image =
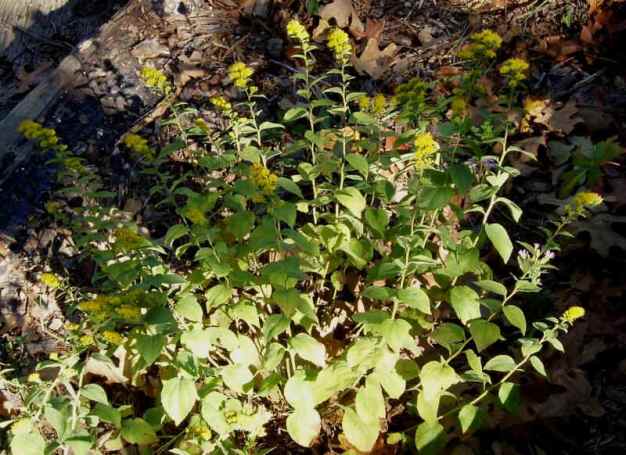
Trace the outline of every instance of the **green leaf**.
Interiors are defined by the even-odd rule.
[[[25,433],[20,432],[13,437],[10,445],[12,454],[27,455],[44,455],[46,446],[45,441],[38,431],[34,430]]]
[[[369,286],[363,291],[361,295],[366,298],[374,300],[387,301],[391,299],[394,294],[394,290],[386,287],[376,286]]]
[[[443,209],[448,203],[450,199],[454,194],[454,190],[450,187],[430,186],[426,186],[421,188],[418,199],[420,208],[431,210]]]
[[[472,173],[470,169],[467,165],[461,164],[453,164],[447,169],[452,181],[460,194],[464,194],[468,192],[473,182],[474,178]]]
[[[535,356],[530,356],[529,360],[534,369],[542,376],[547,378],[548,376],[544,365],[540,358]]]
[[[277,181],[278,186],[302,199],[305,198],[304,197],[299,187],[296,183],[289,179],[283,177],[279,177]]]
[[[91,414],[98,417],[102,421],[109,423],[113,425],[117,428],[121,428],[121,424],[122,416],[120,411],[108,405],[97,403],[93,409],[92,408]]]
[[[94,440],[89,433],[85,430],[78,430],[78,431],[69,436],[65,440],[65,444],[70,448],[73,455],[86,455],[90,453],[90,450],[94,442]]]
[[[372,208],[368,207],[365,211],[364,215],[366,223],[377,233],[382,237],[384,237],[385,230],[389,222],[389,217],[387,213],[384,209],[380,208]]]
[[[515,222],[519,222],[520,219],[523,213],[522,209],[519,206],[509,199],[500,197],[496,199],[495,203],[501,203],[507,206]]]
[[[498,398],[499,402],[505,410],[512,414],[516,414],[520,408],[521,402],[521,396],[519,386],[516,384],[508,382],[503,382],[500,386],[498,390]]]
[[[81,396],[85,397],[92,401],[105,405],[109,404],[107,396],[105,391],[99,384],[91,383],[93,384],[88,384],[84,386],[81,390]]]
[[[165,344],[165,335],[151,335],[139,334],[136,336],[137,350],[148,365],[151,365],[160,355]]]
[[[265,121],[259,125],[259,130],[262,131],[269,129],[283,129],[286,127],[283,125],[278,123],[267,121]]]
[[[266,340],[271,340],[275,338],[281,334],[286,331],[290,324],[290,319],[283,315],[279,314],[275,314],[268,317],[265,322],[263,326],[263,333]]]
[[[456,286],[450,290],[450,304],[461,321],[465,326],[471,320],[481,318],[479,297],[477,293],[472,289],[466,286]]]
[[[416,309],[426,314],[431,314],[430,301],[428,294],[423,290],[419,288],[406,288],[398,290],[397,294],[397,298],[403,303],[409,307]]]
[[[296,222],[297,210],[296,205],[288,202],[281,201],[281,203],[272,209],[272,213],[277,219],[286,223],[289,227],[293,228]]]
[[[411,329],[410,323],[402,319],[387,319],[380,325],[380,331],[385,341],[393,351],[398,352],[402,349],[406,349],[412,352],[416,352],[417,346],[415,339],[410,333]]]
[[[338,190],[335,192],[335,196],[338,202],[345,207],[346,207],[351,214],[358,218],[360,218],[363,211],[366,207],[367,203],[365,199],[358,189],[353,187],[349,187],[342,190]]]
[[[352,114],[353,120],[354,120],[356,124],[368,126],[366,125],[372,125],[376,124],[376,122],[375,118],[374,118],[368,114],[361,111],[357,111]]]
[[[233,290],[226,284],[219,284],[207,290],[205,294],[206,300],[206,306],[209,311],[213,308],[220,306],[226,303],[231,299]]]
[[[326,352],[324,345],[309,335],[302,333],[300,333],[289,340],[289,344],[300,357],[308,361],[321,368],[325,367],[326,361],[325,362]]]
[[[447,390],[453,385],[457,384],[461,380],[453,368],[449,365],[443,362],[437,361],[430,361],[423,366],[420,372],[420,378],[423,392],[426,399],[430,401],[439,396],[443,392]]]
[[[153,444],[159,440],[153,428],[144,420],[140,418],[126,419],[122,425],[121,435],[123,439],[132,444],[145,445]]]
[[[354,382],[359,378],[358,372],[354,369],[347,366],[346,362],[342,361],[338,361],[328,366],[319,372],[313,384],[313,392],[315,405],[319,404],[327,400],[337,393],[348,388],[353,386]]]
[[[248,367],[244,365],[229,365],[222,368],[221,373],[222,379],[227,387],[238,393],[244,393],[244,386],[251,382],[254,377]]]
[[[489,360],[484,367],[485,370],[492,371],[502,372],[506,373],[513,370],[515,368],[516,364],[513,358],[507,355],[497,355]]]
[[[286,383],[284,389],[284,394],[285,398],[290,405],[296,409],[303,408],[307,409],[310,408],[314,408],[315,404],[315,399],[314,395],[313,384],[311,381],[307,381],[303,370],[298,370]]]
[[[481,411],[481,409],[474,405],[470,404],[464,405],[459,412],[458,417],[461,427],[462,433],[464,434],[470,431],[476,430],[481,426],[483,418],[483,414]]]
[[[509,323],[520,330],[523,335],[525,335],[527,327],[526,319],[524,314],[522,310],[518,307],[514,305],[505,305],[503,309],[504,314]]]
[[[443,346],[451,353],[456,350],[456,348],[466,340],[465,331],[463,327],[453,323],[442,323],[436,327],[432,335],[433,339],[439,344]]]
[[[301,107],[293,107],[288,110],[285,113],[283,117],[283,121],[287,123],[295,121],[306,116],[307,115],[307,111],[305,108]]]
[[[364,421],[352,408],[346,408],[342,420],[342,427],[344,434],[350,443],[358,449],[359,451],[367,453],[371,451],[375,443],[378,438],[380,427],[378,422],[373,420]]]
[[[212,347],[212,337],[210,331],[206,329],[202,329],[198,326],[188,331],[183,332],[181,336],[181,343],[197,357],[201,359],[205,359],[209,357],[209,352]]]
[[[479,353],[481,352],[492,344],[501,339],[501,335],[500,328],[495,324],[481,319],[472,321],[469,327],[469,330]]]
[[[386,414],[385,403],[380,384],[376,381],[374,377],[370,375],[367,379],[365,385],[358,390],[355,400],[355,408],[358,415],[363,421],[373,421],[377,422],[381,419],[384,419]]]
[[[485,290],[504,297],[506,296],[508,292],[506,287],[500,283],[490,280],[480,280],[475,283],[476,285]]]
[[[183,224],[178,224],[170,227],[167,232],[165,236],[163,241],[165,245],[171,247],[174,242],[189,233],[189,228]]]
[[[369,171],[369,164],[367,160],[364,156],[357,154],[352,153],[346,155],[346,161],[356,170],[364,177],[367,178]]]
[[[415,435],[415,444],[419,454],[422,455],[435,455],[445,448],[448,440],[448,437],[442,425],[436,421],[424,422],[417,427]]]
[[[202,308],[198,302],[196,297],[192,294],[183,294],[175,305],[175,312],[179,315],[191,321],[197,322],[201,322],[203,318],[203,312]]]
[[[486,234],[498,252],[505,263],[507,263],[513,251],[513,245],[505,228],[499,224],[495,223],[493,224],[485,224],[485,230]]]
[[[302,408],[297,408],[287,417],[286,424],[287,431],[292,439],[301,446],[306,447],[310,447],[319,434],[321,427],[321,419],[319,413],[312,407],[306,407]]]
[[[256,218],[253,212],[245,211],[240,211],[227,218],[225,224],[225,230],[233,236],[237,240],[241,240],[249,234],[253,227]]]
[[[185,378],[180,376],[169,380],[163,381],[163,387],[161,393],[161,401],[165,411],[174,422],[176,426],[180,425],[191,411],[198,398],[195,383],[192,378]]]

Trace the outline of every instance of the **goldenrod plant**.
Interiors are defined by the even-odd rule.
[[[13,453],[121,451],[135,444],[141,453],[214,454],[262,454],[271,450],[277,434],[286,431],[295,444],[308,448],[335,436],[348,453],[370,452],[380,439],[423,453],[447,452],[448,440],[480,429],[494,405],[515,414],[523,403],[519,383],[526,375],[548,375],[540,356],[549,349],[564,350],[558,337],[584,316],[584,309],[574,306],[558,317],[529,321],[525,294],[539,292],[569,225],[603,202],[596,193],[580,192],[566,203],[542,245],[516,240],[523,210],[503,194],[507,183],[518,175],[509,158],[525,151],[510,144],[511,124],[506,115],[495,113],[478,127],[468,122],[467,105],[481,93],[473,88],[438,100],[429,84],[417,79],[400,86],[393,97],[351,91],[351,40],[341,28],[329,32],[327,45],[338,66],[317,76],[316,48],[304,26],[295,20],[287,24],[287,35],[299,48],[299,68],[293,76],[299,98],[275,123],[258,106],[264,95],[254,83],[255,70],[239,61],[228,68],[229,79],[241,97],[211,97],[211,105],[227,126],[216,131],[201,117],[188,128],[179,122],[181,138],[157,153],[149,138],[129,134],[122,143],[138,159],[148,182],[133,188],[163,214],[156,225],[142,225],[117,208],[114,194],[106,191],[94,167],[70,154],[53,131],[28,120],[19,130],[41,148],[52,151],[61,176],[57,198],[49,203],[48,214],[72,231],[75,247],[96,266],[89,286],[71,287],[71,278],[44,274],[40,282],[63,298],[71,321],[66,326],[68,350],[40,363],[30,377],[3,370],[1,378],[25,403],[19,415],[5,422]],[[475,34],[461,53],[471,74],[495,64],[502,39],[492,31]],[[506,105],[517,101],[529,66],[514,58],[499,66]],[[212,152],[198,153],[184,175],[173,174],[167,155],[193,141]],[[146,69],[145,82],[166,92],[164,80]],[[402,418],[389,413],[392,401],[408,410]],[[397,432],[383,435],[391,420]],[[65,203],[80,194],[82,205]],[[270,425],[274,428],[272,439],[264,438]]]

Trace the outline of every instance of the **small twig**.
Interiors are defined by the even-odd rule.
[[[73,49],[73,46],[68,43],[54,41],[46,38],[34,33],[27,30],[19,26],[15,26],[15,29],[24,34],[36,40],[40,41],[49,45],[66,49]]]

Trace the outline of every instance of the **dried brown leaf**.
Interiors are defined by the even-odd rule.
[[[356,36],[363,34],[365,30],[364,26],[359,17],[357,12],[354,7],[351,0],[335,0],[331,3],[326,5],[320,10],[319,14],[322,19],[330,23],[331,19],[334,19],[338,27],[343,28],[348,26],[351,33]]]
[[[353,63],[356,70],[361,74],[366,73],[374,79],[380,79],[389,67],[397,52],[397,46],[392,43],[382,50],[380,49],[378,40],[373,39],[369,39],[366,46],[361,55],[357,58],[353,58]]]

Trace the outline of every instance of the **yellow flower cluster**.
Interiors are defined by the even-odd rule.
[[[251,178],[254,183],[261,191],[263,196],[268,196],[272,194],[275,190],[277,185],[278,178],[276,174],[271,173],[271,171],[261,164],[256,163],[251,166]]]
[[[153,67],[146,66],[141,69],[140,76],[146,86],[167,95],[172,92],[172,87],[166,75],[161,71]]]
[[[512,58],[504,61],[499,70],[501,75],[507,78],[509,88],[517,88],[528,76],[529,65],[527,61],[519,58]]]
[[[57,213],[61,210],[62,206],[62,204],[58,201],[46,201],[45,206],[46,212],[52,215]]]
[[[113,234],[114,234],[115,238],[114,249],[121,251],[134,251],[146,245],[146,239],[135,231],[127,227],[123,227],[115,230]]]
[[[39,123],[32,120],[23,120],[18,127],[18,132],[23,135],[27,139],[36,142],[39,148],[46,150],[53,148],[60,143],[55,130],[50,128],[45,128]]]
[[[302,43],[309,42],[310,36],[306,28],[296,19],[292,19],[287,26],[287,35],[292,38],[296,39]]]
[[[32,373],[28,375],[27,380],[28,382],[33,383],[40,383],[42,382],[39,373]]]
[[[477,33],[472,34],[469,38],[470,44],[465,45],[459,52],[458,57],[464,60],[473,60],[492,59],[496,57],[496,53],[502,43],[502,38],[494,31],[488,29]]]
[[[210,102],[219,110],[223,111],[224,112],[228,112],[232,110],[232,106],[231,103],[222,96],[214,96],[210,98]]]
[[[415,166],[417,170],[422,170],[431,166],[433,162],[434,156],[441,148],[430,132],[424,132],[417,135],[415,139]]]
[[[102,333],[102,338],[107,342],[110,344],[117,345],[121,345],[124,341],[124,337],[119,333],[115,331],[109,330],[107,330]]]
[[[387,101],[386,97],[382,94],[378,94],[373,97],[362,96],[358,100],[359,107],[361,111],[366,112],[370,112],[377,115],[381,115],[385,112],[387,105]]]
[[[579,192],[574,196],[564,208],[566,215],[570,217],[583,216],[585,215],[586,211],[585,209],[595,207],[599,205],[603,202],[602,196],[594,192]]]
[[[348,35],[343,30],[336,28],[329,33],[327,45],[333,52],[338,63],[344,65],[348,62],[352,52],[352,46]]]
[[[228,75],[231,80],[235,86],[242,89],[246,88],[254,71],[248,66],[242,62],[237,62],[228,67]]]
[[[131,133],[125,136],[123,140],[123,144],[130,150],[135,153],[147,159],[151,159],[154,155],[152,150],[148,144],[148,140],[136,134]]]
[[[94,337],[91,335],[84,335],[79,338],[79,343],[82,347],[86,347],[90,346],[94,344]]]
[[[143,313],[142,309],[164,304],[163,295],[158,293],[152,293],[139,289],[135,289],[127,292],[115,295],[100,295],[93,299],[82,302],[78,305],[79,309],[89,315],[93,320],[100,321],[104,321],[113,318],[122,319],[129,322],[140,322]]]
[[[585,310],[583,307],[577,306],[572,306],[565,311],[562,316],[562,319],[570,323],[572,323],[576,320],[585,316]]]
[[[41,283],[48,287],[52,289],[56,289],[60,287],[61,283],[60,279],[54,274],[50,273],[43,273],[40,279]]]

